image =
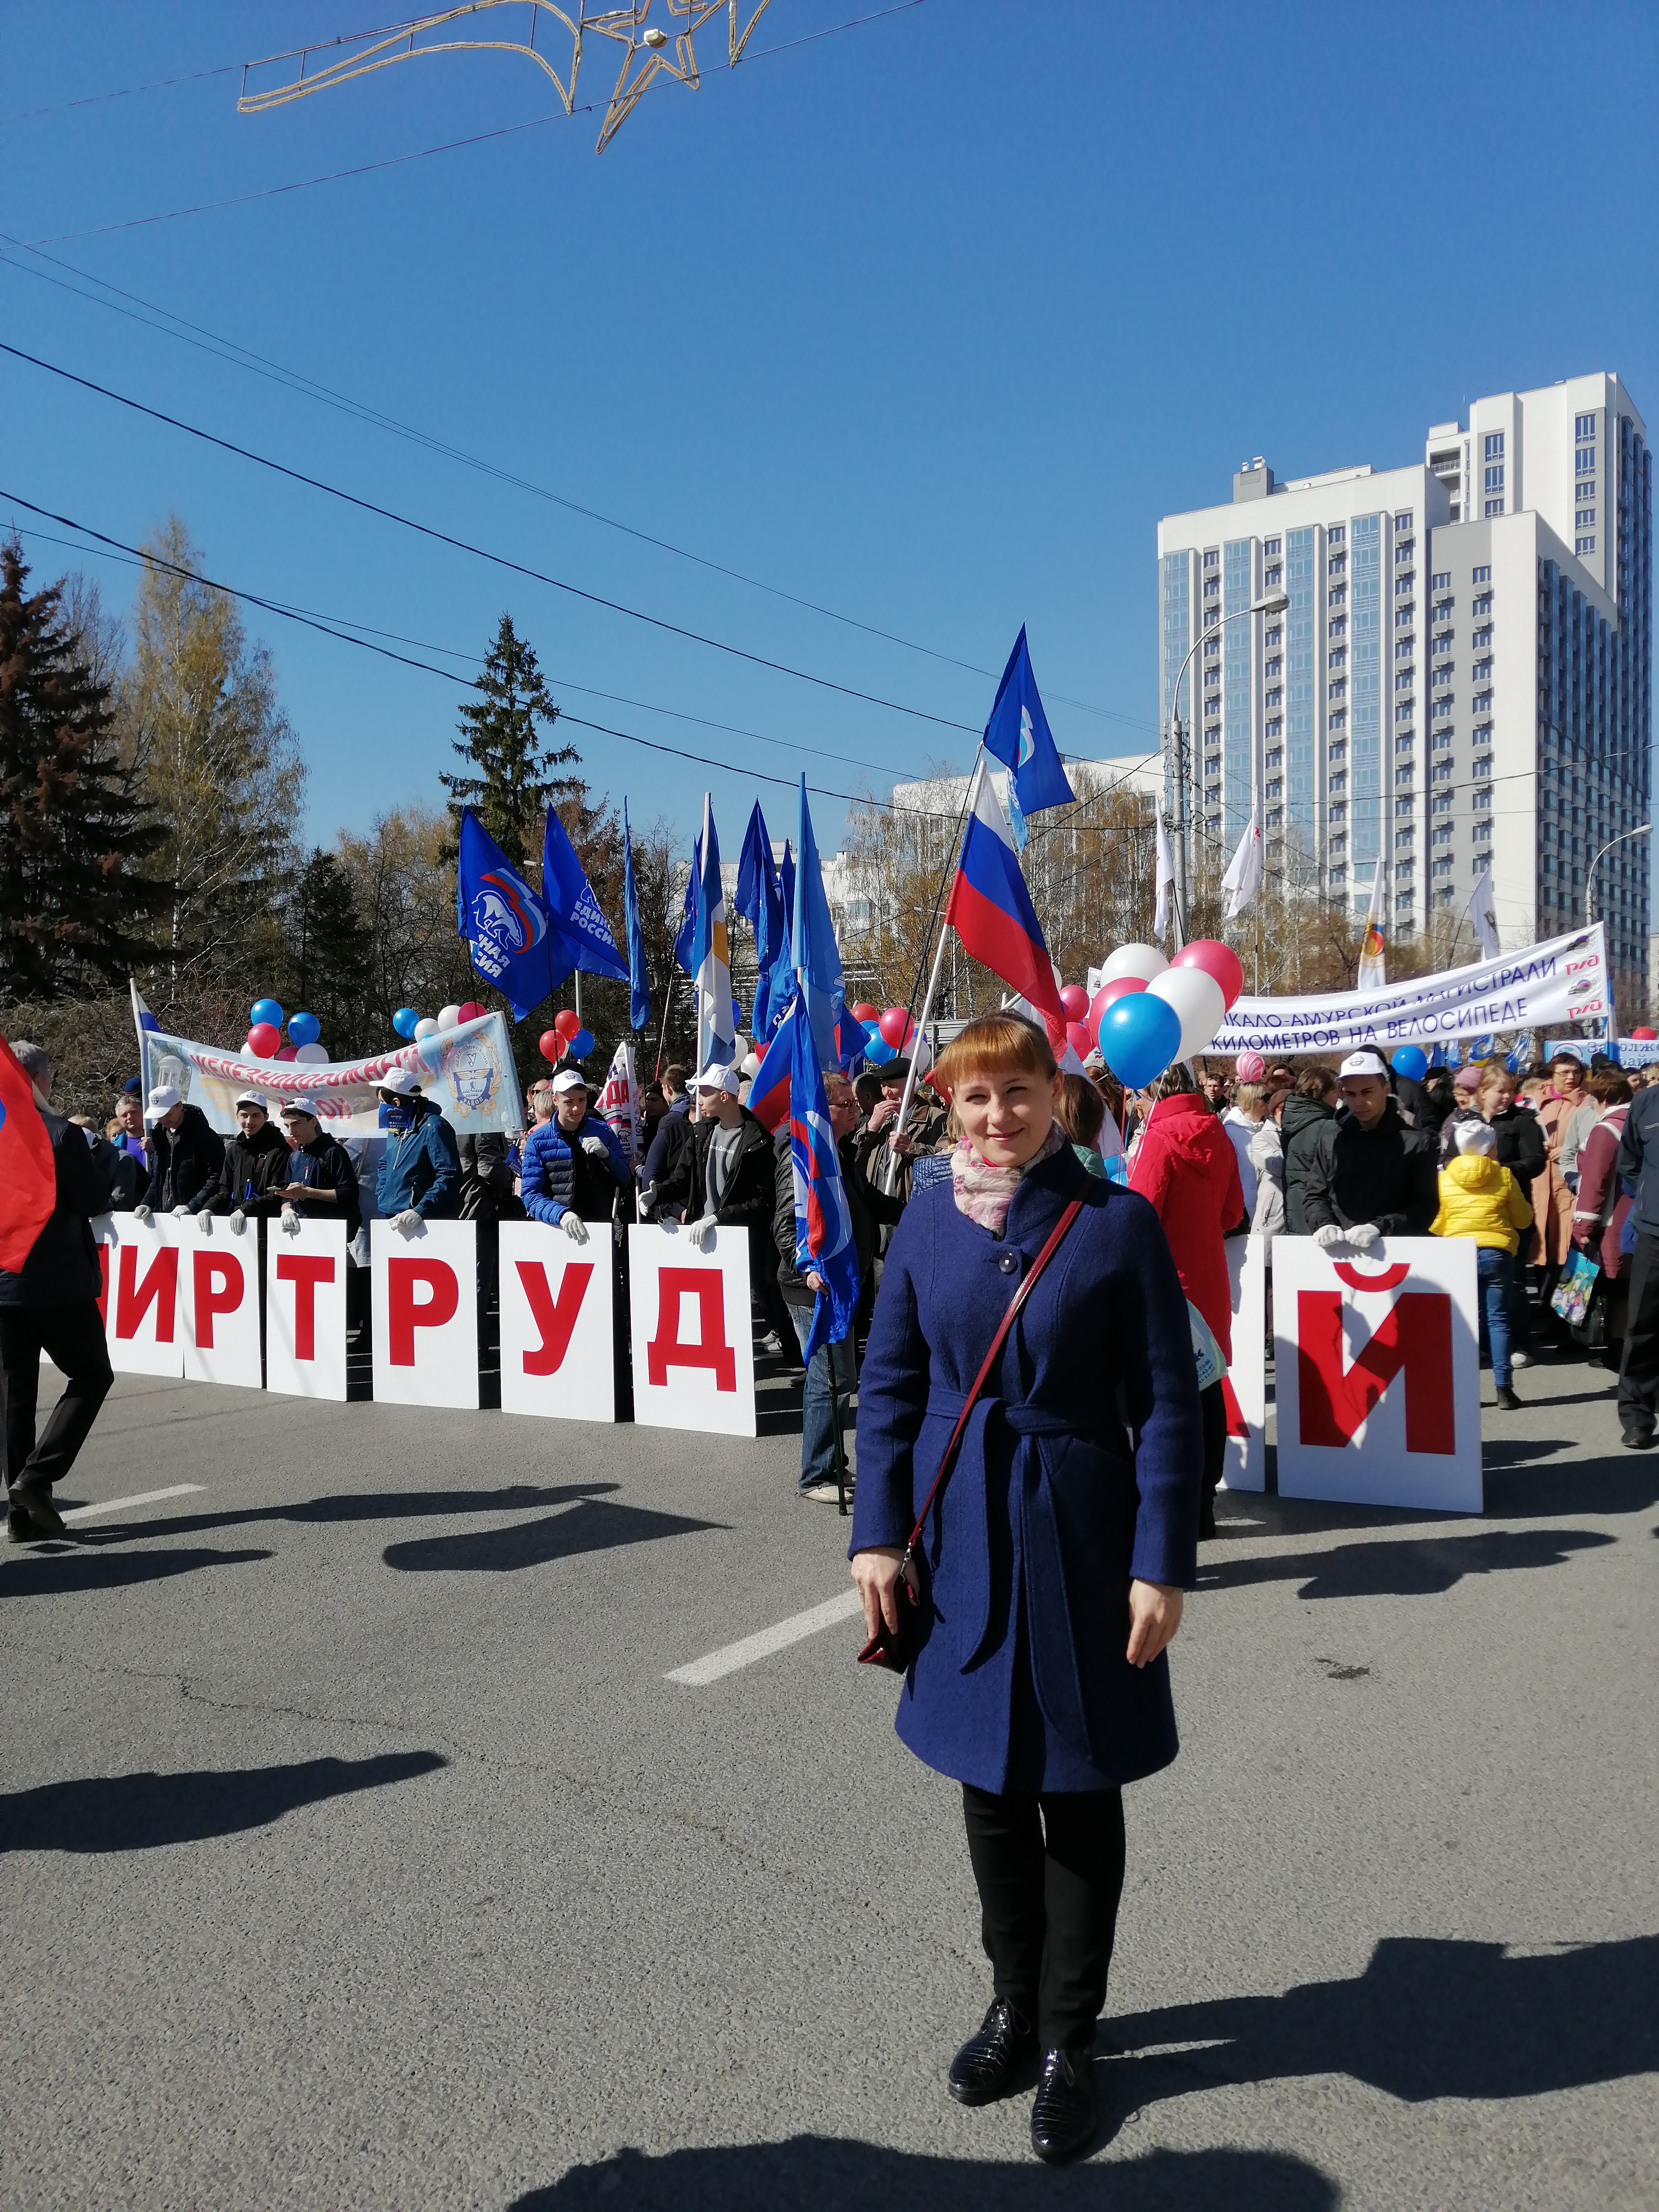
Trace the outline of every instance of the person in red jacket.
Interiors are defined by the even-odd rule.
[[[1128,1173],[1129,1188],[1148,1199],[1158,1214],[1187,1298],[1208,1328],[1224,1360],[1231,1360],[1231,1291],[1224,1239],[1247,1218],[1237,1156],[1228,1133],[1184,1063],[1176,1061],[1153,1085],[1153,1104],[1141,1133]],[[1225,1462],[1226,1416],[1223,1383],[1219,1378],[1201,1390],[1204,1460],[1200,1537],[1215,1535],[1214,1498]]]

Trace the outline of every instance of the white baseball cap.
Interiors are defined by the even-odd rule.
[[[1339,1079],[1352,1077],[1379,1077],[1387,1079],[1389,1071],[1380,1054],[1371,1049],[1360,1049],[1350,1054],[1342,1062],[1339,1070]]]
[[[234,1100],[234,1107],[239,1109],[244,1106],[252,1106],[268,1114],[270,1109],[267,1099],[264,1095],[253,1091],[246,1091]]]
[[[148,1095],[144,1117],[147,1123],[156,1123],[181,1102],[179,1092],[173,1084],[162,1084],[153,1088]]]
[[[739,1087],[739,1078],[736,1067],[712,1065],[695,1078],[692,1087],[698,1091],[721,1091],[735,1096]]]
[[[284,1116],[297,1114],[306,1115],[314,1119],[319,1118],[317,1103],[309,1097],[296,1096],[283,1099],[279,1111]]]
[[[550,1087],[555,1096],[577,1090],[585,1091],[586,1088],[585,1079],[576,1068],[566,1067],[551,1078]]]
[[[406,1097],[415,1093],[419,1088],[418,1079],[411,1069],[401,1066],[393,1066],[387,1069],[376,1082],[376,1089],[381,1092],[389,1091]]]

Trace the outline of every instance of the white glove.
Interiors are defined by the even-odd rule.
[[[1353,1225],[1347,1232],[1347,1241],[1353,1249],[1363,1253],[1368,1251],[1381,1240],[1381,1232],[1373,1224],[1361,1223]]]
[[[148,1204],[141,1201],[131,1209],[134,1218],[142,1223],[149,1223],[153,1218],[152,1209]]]
[[[714,1243],[717,1224],[715,1217],[709,1214],[690,1225],[689,1233],[696,1249],[702,1252],[708,1252]]]
[[[588,1240],[587,1224],[574,1211],[568,1209],[561,1217],[558,1225],[576,1245],[585,1245]]]
[[[591,1134],[580,1139],[583,1151],[590,1156],[608,1160],[610,1156],[609,1148],[602,1139],[594,1134]]]
[[[657,1186],[653,1182],[641,1185],[638,1195],[638,1201],[641,1211],[645,1213],[654,1208],[657,1197]]]
[[[1314,1233],[1314,1241],[1322,1249],[1328,1250],[1346,1243],[1347,1239],[1344,1231],[1334,1224],[1328,1224],[1317,1229]]]
[[[299,1235],[301,1224],[301,1219],[293,1204],[285,1202],[281,1210],[280,1224],[283,1233],[291,1236]]]
[[[187,1205],[180,1203],[175,1206],[172,1210],[173,1218],[179,1219],[186,1219],[190,1218],[191,1210]]]
[[[195,1217],[198,1228],[204,1236],[211,1235],[213,1216],[209,1209],[204,1208]]]
[[[422,1218],[416,1209],[409,1208],[399,1212],[393,1218],[392,1225],[405,1239],[412,1237],[422,1224]]]
[[[238,1208],[233,1211],[229,1218],[229,1226],[232,1233],[240,1237],[244,1233],[246,1224],[246,1216],[243,1209]]]

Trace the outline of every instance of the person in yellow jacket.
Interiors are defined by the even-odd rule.
[[[1482,1363],[1491,1360],[1498,1407],[1515,1411],[1522,1403],[1512,1387],[1509,1312],[1520,1233],[1532,1225],[1532,1211],[1528,1197],[1508,1169],[1494,1158],[1498,1133],[1484,1121],[1473,1120],[1457,1126],[1455,1153],[1438,1175],[1438,1209],[1430,1232],[1441,1237],[1472,1238],[1477,1245]]]

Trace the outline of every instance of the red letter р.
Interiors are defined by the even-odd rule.
[[[1298,1294],[1297,1361],[1302,1443],[1340,1449],[1349,1443],[1395,1377],[1405,1372],[1407,1451],[1450,1455],[1455,1450],[1450,1297],[1443,1293],[1403,1293],[1345,1372],[1342,1325],[1343,1297],[1337,1292],[1301,1291]]]
[[[656,1333],[647,1347],[647,1382],[653,1386],[666,1385],[669,1365],[712,1370],[718,1390],[735,1392],[737,1387],[735,1352],[725,1340],[723,1276],[718,1270],[665,1267],[659,1271],[659,1306]],[[684,1343],[678,1335],[682,1295],[694,1296],[699,1307],[699,1340],[694,1344]]]
[[[318,1285],[334,1281],[335,1261],[331,1255],[286,1254],[277,1257],[276,1276],[279,1282],[291,1282],[295,1285],[294,1346],[295,1361],[313,1361],[315,1358],[315,1294]]]
[[[523,1261],[517,1263],[519,1276],[542,1340],[537,1349],[523,1353],[524,1373],[542,1378],[556,1373],[563,1363],[594,1267],[592,1263],[568,1263],[566,1267],[556,1302],[552,1298],[544,1263]]]
[[[388,1261],[388,1335],[390,1364],[412,1366],[415,1363],[415,1332],[417,1327],[441,1327],[453,1318],[459,1308],[459,1280],[455,1268],[442,1261],[392,1257]],[[414,1298],[414,1287],[418,1281],[430,1295],[418,1304]]]
[[[130,1340],[136,1334],[151,1303],[156,1305],[155,1335],[158,1343],[173,1343],[177,1290],[179,1249],[175,1245],[158,1249],[141,1285],[137,1282],[137,1249],[131,1243],[121,1247],[118,1282],[117,1339]]]
[[[245,1285],[241,1263],[234,1255],[198,1249],[193,1255],[195,1341],[200,1349],[214,1349],[214,1321],[216,1315],[234,1312],[241,1305]]]

